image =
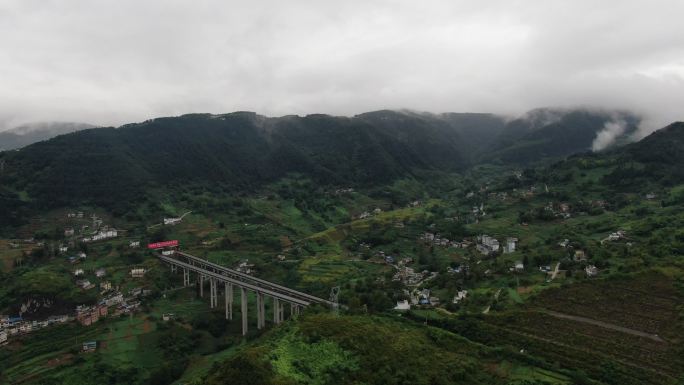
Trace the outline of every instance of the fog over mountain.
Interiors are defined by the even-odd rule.
[[[317,113],[349,115],[386,108],[439,112],[487,112],[516,116],[538,106],[589,107],[629,110],[644,117],[639,136],[682,118],[681,102],[684,98],[684,28],[680,28],[684,2],[668,0],[648,4],[642,1],[491,1],[485,6],[465,1],[401,1],[293,2],[263,1],[236,4],[219,1],[119,1],[110,3],[7,0],[0,5],[0,80],[0,131],[34,121],[84,121],[103,126],[194,112],[222,113],[244,109],[271,116]],[[601,140],[610,139],[617,126],[610,126]]]

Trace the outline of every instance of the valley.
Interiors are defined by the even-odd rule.
[[[531,133],[516,137],[509,153],[536,159],[532,164],[503,156],[483,162],[474,155],[497,146],[498,135],[480,138],[481,149],[466,155],[452,125],[426,132],[410,132],[399,123],[435,128],[433,118],[422,121],[411,115],[380,112],[361,117],[364,123],[319,116],[250,125],[256,117],[240,113],[227,116],[166,118],[131,128],[85,130],[1,155],[7,166],[0,178],[2,220],[0,309],[8,339],[0,349],[0,382],[11,384],[84,384],[88,383],[219,384],[226,377],[241,383],[319,384],[336,383],[381,384],[679,384],[684,377],[684,259],[684,178],[681,173],[682,124],[673,124],[638,142],[595,153],[564,154],[526,150]],[[179,251],[327,300],[333,287],[339,287],[339,314],[316,304],[276,325],[268,316],[265,329],[256,328],[256,297],[247,296],[250,328],[243,338],[239,317],[227,321],[221,299],[213,310],[207,297],[209,286],[183,286],[183,274],[171,270],[147,244],[177,239]],[[187,138],[160,139],[156,146],[140,151],[161,130],[175,130]],[[321,137],[302,145],[298,131],[312,132],[313,122]],[[265,134],[293,141],[293,147],[274,148]],[[441,150],[420,143],[451,136],[452,141]],[[644,158],[645,149],[662,148],[673,156]],[[364,125],[390,117],[399,129]],[[373,139],[373,135],[397,139],[406,134],[422,136],[415,140]],[[57,315],[69,317],[65,323],[40,324]],[[564,131],[582,113],[561,121]],[[186,126],[206,129],[190,134]],[[211,149],[220,137],[222,150]],[[478,117],[496,126],[492,117]],[[593,135],[581,145],[590,148]],[[94,352],[83,343],[95,342]],[[267,300],[266,315],[273,312]]]

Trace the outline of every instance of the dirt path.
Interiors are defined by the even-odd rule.
[[[667,342],[655,334],[651,334],[628,328],[616,325],[579,316],[570,315],[549,310],[545,310],[546,313],[555,317],[565,319],[573,320],[573,321],[585,323],[629,334],[650,339],[657,342]]]
[[[559,261],[556,265],[551,277],[550,280],[551,281],[555,279],[559,271],[560,263]]]

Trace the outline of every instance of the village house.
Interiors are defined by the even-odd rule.
[[[254,264],[250,264],[248,260],[244,260],[246,261],[241,262],[236,269],[239,272],[247,274],[252,274],[253,272]]]
[[[85,290],[90,290],[90,289],[94,288],[94,286],[89,280],[85,279],[83,280],[77,280],[76,283],[78,286]]]
[[[394,309],[395,310],[403,311],[408,310],[410,310],[411,306],[408,300],[405,300],[401,301],[397,301],[397,303]]]
[[[74,275],[75,276],[80,276],[84,274],[84,270],[82,269],[76,269],[76,271],[75,269],[73,273]]]
[[[576,250],[574,254],[573,260],[576,262],[586,261],[587,260],[587,256],[585,252],[582,250]]]
[[[169,321],[174,319],[175,317],[176,316],[172,313],[165,313],[163,314],[162,315],[162,320],[165,321]]]
[[[163,256],[167,256],[172,255],[175,253],[175,250],[162,250],[161,253]]]
[[[58,250],[59,250],[60,253],[66,253],[68,251],[68,247],[66,246],[60,246]]]
[[[163,218],[163,224],[166,225],[175,225],[181,222],[181,218]]]
[[[418,296],[418,304],[421,305],[430,305],[430,290],[426,289],[423,289]]]
[[[86,306],[78,306],[76,309],[76,320],[84,326],[89,326],[96,322],[101,318],[108,316],[108,306],[104,305],[92,306],[94,307]]]
[[[278,254],[276,257],[277,260],[280,261],[285,261],[286,258],[285,255],[281,254]]]
[[[651,200],[652,200],[658,197],[657,196],[655,193],[651,192],[645,195],[646,199]]]
[[[97,347],[97,342],[95,341],[86,341],[88,342],[83,342],[82,347],[82,351],[85,353],[91,353],[96,351]]]
[[[140,241],[131,241],[129,244],[129,248],[139,248],[140,246]]]
[[[77,255],[79,259],[85,259],[87,258],[87,254],[84,252],[79,252]]]
[[[145,276],[146,270],[143,268],[134,268],[130,270],[130,274],[132,278],[141,278]]]
[[[66,237],[70,237],[74,235],[74,233],[75,233],[73,228],[66,228],[64,231],[64,236]]]
[[[102,268],[101,268],[97,270],[96,271],[95,273],[96,277],[101,278],[105,276],[106,276],[106,269]]]
[[[467,298],[468,292],[467,290],[459,290],[454,298],[453,297],[452,303],[457,304],[463,300]]]
[[[506,244],[504,248],[504,253],[512,253],[516,251],[517,241],[518,243],[518,238],[510,237],[509,236],[506,240]]]
[[[6,331],[2,330],[0,330],[0,345],[4,344],[8,340],[8,336]]]
[[[523,272],[524,270],[524,265],[522,261],[517,261],[514,266],[513,269],[514,270],[517,272]]]
[[[597,267],[593,265],[590,265],[586,267],[585,270],[587,277],[594,277],[598,275],[598,271]]]
[[[489,255],[498,252],[500,247],[498,240],[485,234],[477,236],[478,243],[477,246],[477,250],[481,253],[485,255]]]
[[[570,242],[570,240],[569,239],[565,239],[557,244],[559,245],[559,246],[564,248],[568,247],[568,246]]]
[[[112,286],[111,282],[107,281],[106,281],[99,283],[100,289],[100,290],[104,292],[105,291],[111,290]]]
[[[116,293],[102,300],[103,304],[109,307],[112,307],[120,304],[124,302],[124,298],[122,293]]]

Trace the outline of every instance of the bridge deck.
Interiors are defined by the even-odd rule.
[[[205,260],[177,250],[175,254],[185,258],[192,264],[198,264],[203,265],[206,270],[214,271],[237,280],[243,282],[275,292],[281,293],[288,296],[300,299],[307,302],[324,304],[330,306],[334,306],[333,302],[277,284],[234,270]]]
[[[307,306],[311,304],[311,301],[307,301],[300,298],[297,298],[282,292],[274,291],[268,288],[262,286],[258,286],[251,283],[240,280],[212,271],[165,256],[159,256],[160,260],[167,263],[181,267],[186,269],[223,282],[228,282],[240,287],[260,293],[289,302],[296,305]]]

